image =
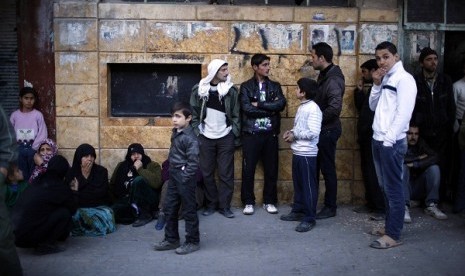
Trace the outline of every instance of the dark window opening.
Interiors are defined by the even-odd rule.
[[[112,117],[135,117],[170,116],[170,110],[173,103],[177,101],[183,101],[188,102],[190,97],[192,87],[201,80],[201,64],[109,64],[110,88],[110,110]]]

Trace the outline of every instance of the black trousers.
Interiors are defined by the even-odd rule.
[[[372,145],[370,140],[364,143],[359,143],[360,147],[361,163],[361,167],[365,190],[365,198],[367,202],[367,207],[368,207],[378,213],[385,213],[384,197],[380,187],[378,181],[374,164],[372,150]]]
[[[243,134],[242,141],[243,162],[242,175],[241,200],[244,205],[254,205],[255,203],[254,186],[256,165],[260,159],[263,165],[264,173],[263,204],[277,204],[277,189],[278,167],[278,136],[272,133],[259,133],[257,134]]]
[[[204,180],[205,194],[207,201],[207,206],[214,209],[218,208],[230,208],[230,205],[234,190],[234,134],[231,132],[224,137],[217,139],[209,139],[201,135],[199,136],[200,148],[200,166]],[[215,179],[215,172],[217,168],[219,181],[218,188]]]
[[[195,193],[197,184],[195,176],[187,180],[183,178],[181,169],[170,169],[170,180],[168,183],[168,188],[164,206],[166,220],[165,233],[165,239],[171,242],[179,241],[178,213],[182,202],[183,208],[182,215],[185,221],[186,243],[197,243],[200,241],[199,234],[199,222],[196,205],[196,197]]]
[[[15,244],[19,247],[35,247],[41,243],[54,243],[58,241],[65,241],[69,235],[72,227],[72,221],[71,217],[72,215],[69,210],[63,207],[60,207],[54,211],[48,216],[46,222],[38,226],[33,229],[26,229],[26,231],[21,231],[21,229],[17,229],[16,238]]]

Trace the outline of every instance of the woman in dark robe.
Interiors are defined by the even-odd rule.
[[[76,205],[70,187],[64,183],[64,178],[69,168],[69,162],[63,157],[58,155],[51,158],[49,162],[47,171],[36,179],[35,184],[26,189],[19,199],[12,211],[12,218],[15,236],[15,242],[18,247],[35,248],[35,253],[40,255],[60,252],[65,250],[56,243],[59,241],[65,241],[69,235],[72,224],[71,218],[76,210]]]
[[[66,177],[66,183],[71,187],[76,201],[78,205],[78,209],[76,213],[73,217],[73,224],[72,235],[77,236],[101,236],[116,231],[113,212],[109,206],[110,202],[108,179],[108,170],[102,166],[95,163],[96,155],[95,149],[90,144],[82,144],[76,150],[73,160],[73,164]]]

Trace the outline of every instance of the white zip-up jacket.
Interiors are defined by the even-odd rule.
[[[294,135],[294,140],[291,145],[291,149],[293,150],[293,154],[301,156],[314,156],[316,157],[318,153],[318,149],[317,145],[319,141],[319,135],[321,130],[322,118],[322,113],[318,105],[312,100],[308,100],[301,103],[296,114],[292,131]]]
[[[415,104],[417,89],[415,81],[412,75],[405,71],[401,61],[398,61],[384,77],[382,81],[381,85],[373,85],[369,99],[370,110],[376,111],[373,124],[373,140],[382,141],[384,146],[392,146],[398,140],[405,138],[409,128],[409,124]]]

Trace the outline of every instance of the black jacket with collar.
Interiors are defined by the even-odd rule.
[[[259,92],[259,85],[255,77],[255,76],[241,84],[240,89],[240,102],[242,114],[242,132],[249,133],[253,133],[255,122],[257,118],[269,117],[270,118],[274,134],[279,134],[280,130],[280,121],[281,117],[280,112],[283,111],[286,105],[286,100],[283,94],[280,83],[273,81],[268,78],[265,79],[266,93],[266,101],[262,102],[259,102],[260,93]],[[256,102],[258,103],[257,107],[253,106],[251,102]]]
[[[317,81],[319,88],[315,101],[318,105],[323,113],[323,117],[321,130],[323,131],[329,129],[342,129],[339,117],[342,110],[343,97],[345,89],[345,81],[344,76],[339,66],[331,64],[329,68],[321,71]]]
[[[178,133],[177,129],[172,129],[171,145],[168,158],[170,165],[170,169],[177,169],[182,171],[182,182],[185,183],[191,179],[196,177],[196,175],[199,165],[199,148],[198,139],[194,132],[193,128],[190,125]]]

